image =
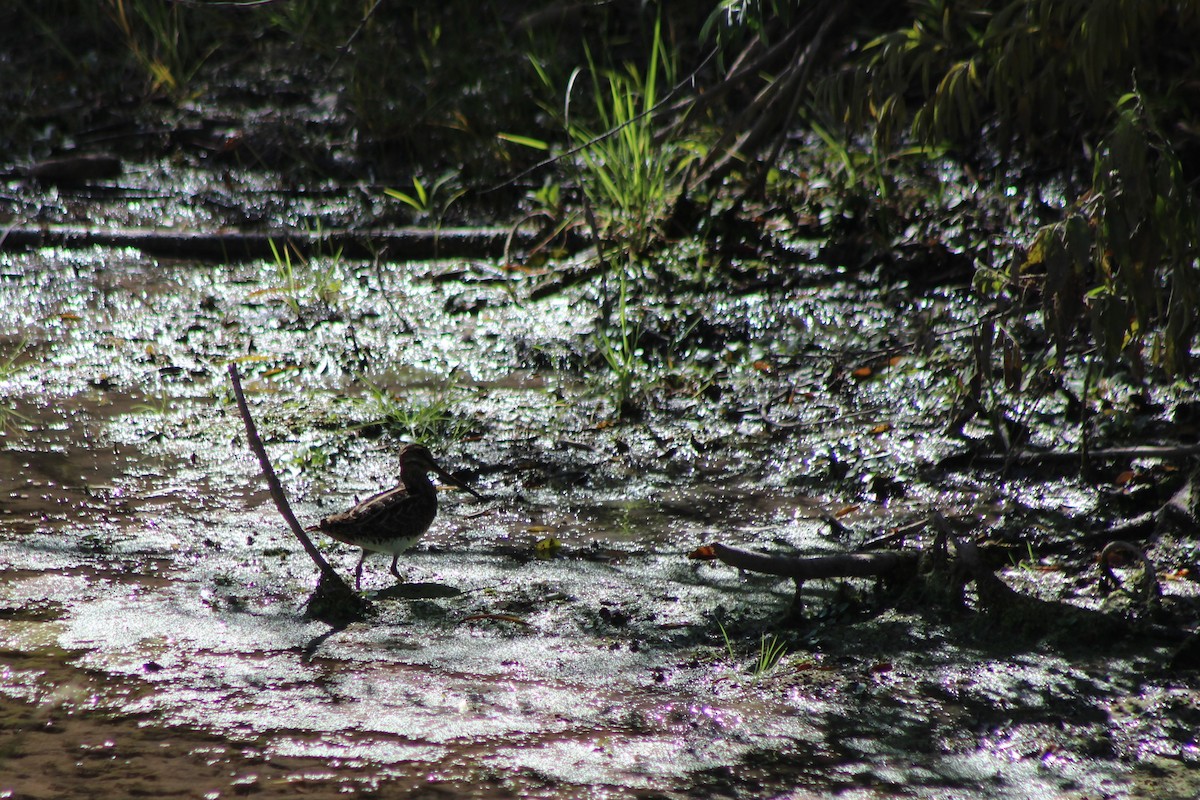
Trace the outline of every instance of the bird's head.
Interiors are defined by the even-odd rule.
[[[401,474],[418,472],[422,474],[433,472],[446,482],[468,491],[479,499],[485,498],[465,483],[452,475],[439,466],[426,446],[419,444],[409,444],[400,452]]]

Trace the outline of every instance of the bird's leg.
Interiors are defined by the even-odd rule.
[[[361,577],[363,570],[363,565],[367,553],[366,549],[362,549],[360,557],[355,570],[355,587],[356,591],[361,590]]]
[[[398,571],[397,566],[398,559],[399,557],[399,553],[394,554],[392,563],[390,569],[391,573],[396,577],[398,582],[403,582],[403,578]]]

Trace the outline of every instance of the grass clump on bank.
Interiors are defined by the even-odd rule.
[[[404,397],[380,385],[365,380],[367,392],[363,406],[368,420],[358,428],[377,428],[410,442],[423,443],[434,449],[440,450],[471,435],[477,428],[478,423],[474,418],[463,413],[461,409],[460,389],[450,384],[435,390],[427,395],[417,392],[410,392]]]

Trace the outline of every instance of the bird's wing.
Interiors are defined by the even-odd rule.
[[[402,484],[393,488],[376,494],[360,502],[346,511],[331,515],[322,519],[319,524],[320,529],[328,531],[348,526],[359,526],[370,525],[373,521],[398,510],[413,500]]]

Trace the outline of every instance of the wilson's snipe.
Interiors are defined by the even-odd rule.
[[[400,485],[363,500],[347,511],[325,517],[309,530],[319,530],[344,543],[362,548],[362,554],[355,570],[355,587],[359,588],[367,550],[393,554],[390,572],[400,580],[397,563],[399,555],[414,545],[430,526],[437,513],[437,492],[428,475],[431,470],[444,480],[461,488],[482,499],[480,494],[438,466],[427,448],[418,444],[409,444],[400,453]]]

